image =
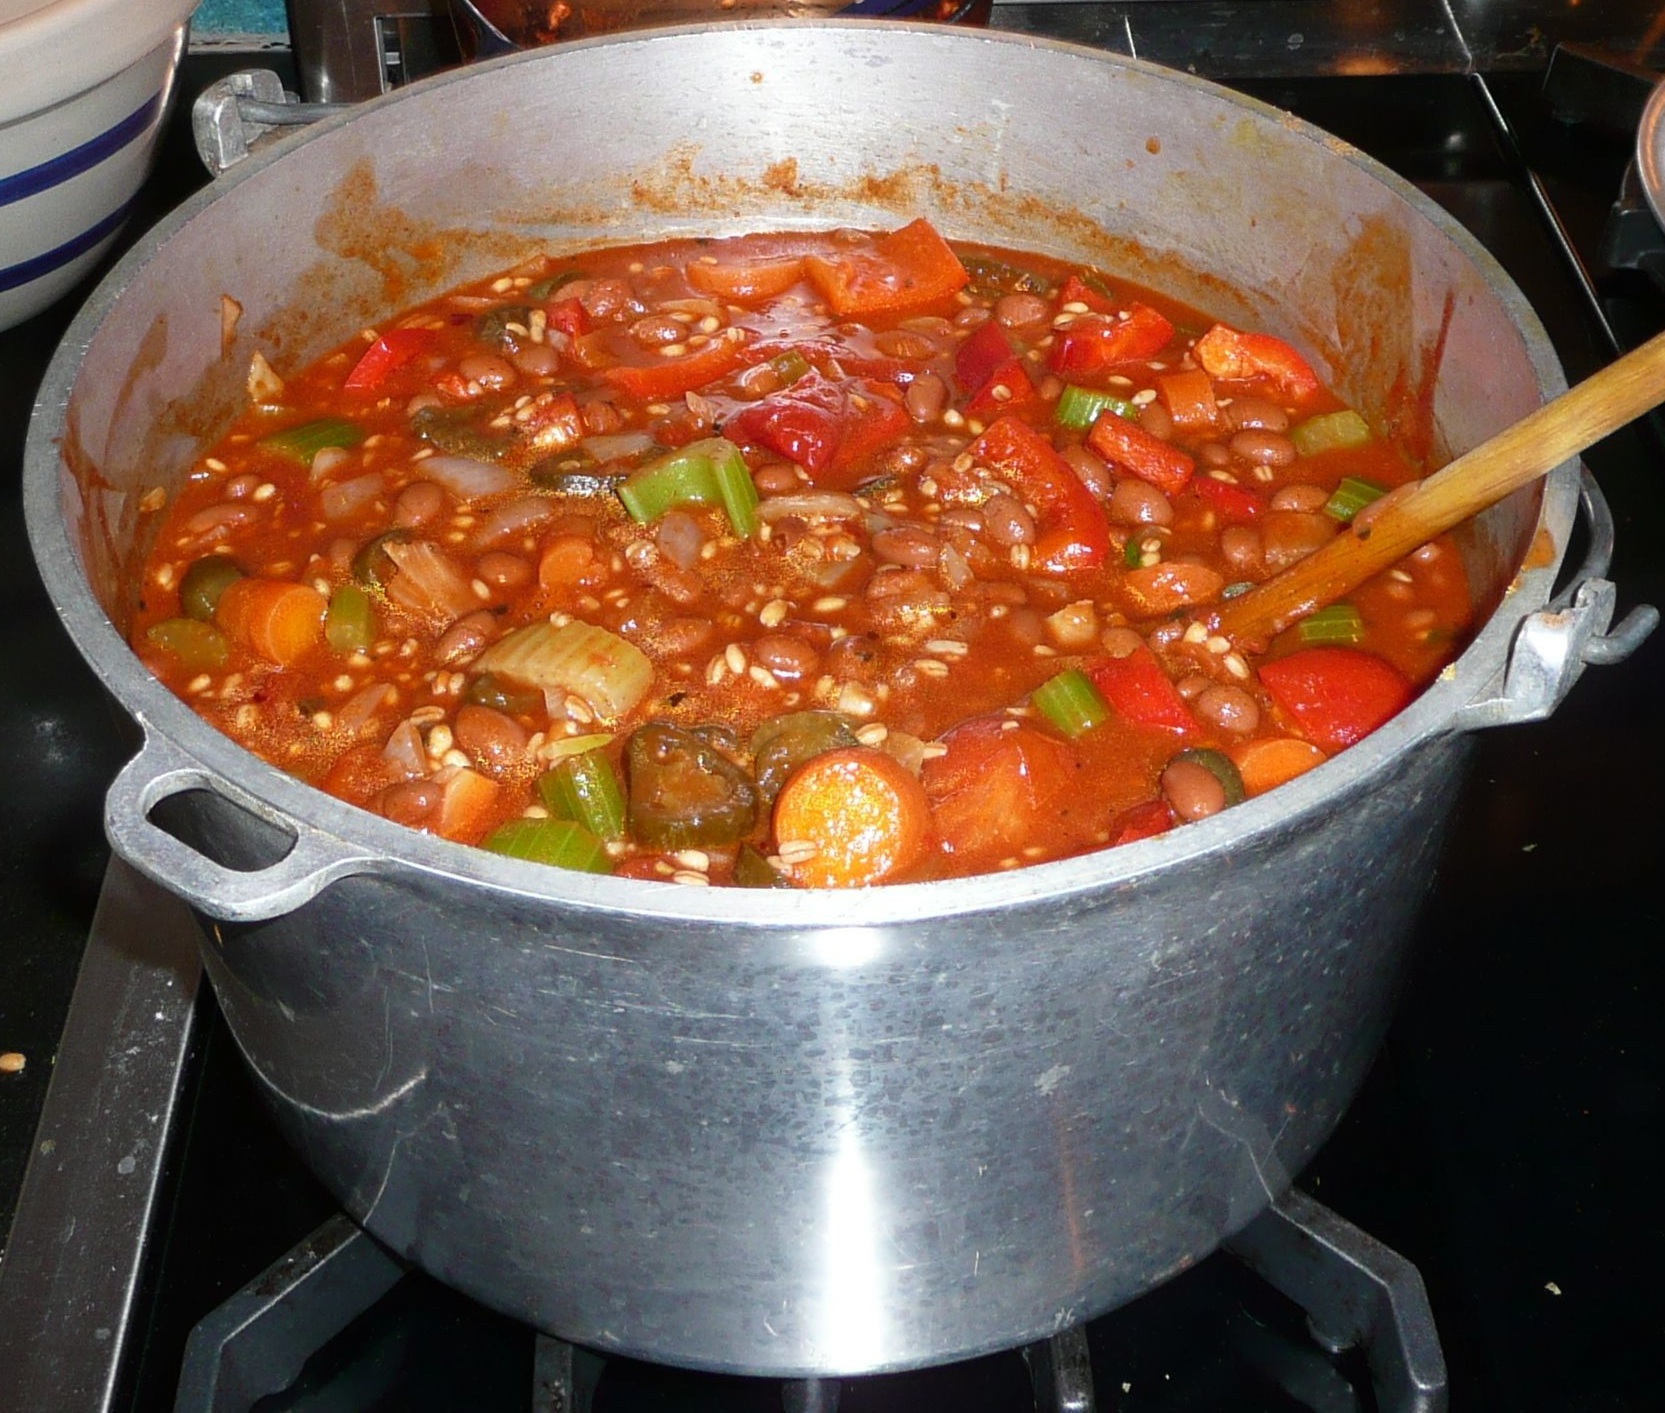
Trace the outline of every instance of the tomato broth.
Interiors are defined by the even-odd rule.
[[[1103,272],[1037,255],[948,243],[922,219],[897,229],[676,240],[537,259],[409,310],[303,370],[250,367],[250,406],[160,511],[132,640],[147,665],[209,722],[260,756],[349,803],[438,835],[548,864],[693,884],[841,887],[989,872],[1125,843],[1208,816],[1301,774],[1382,724],[1455,655],[1472,619],[1459,553],[1442,538],[1271,643],[1233,643],[1209,630],[1208,610],[1311,552],[1424,469],[1325,388],[1298,350],[1272,335],[1228,326]]]

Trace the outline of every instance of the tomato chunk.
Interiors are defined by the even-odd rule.
[[[1297,399],[1310,397],[1320,389],[1318,377],[1300,353],[1286,341],[1264,333],[1239,331],[1222,324],[1215,324],[1196,343],[1192,352],[1198,362],[1213,378],[1243,380],[1264,377],[1276,383],[1282,391]]]
[[[1148,801],[1124,811],[1112,820],[1108,847],[1114,847],[1157,836],[1174,828],[1174,816],[1171,808],[1164,799]]]
[[[1109,543],[1108,523],[1103,507],[1044,435],[1014,416],[1002,416],[968,447],[968,455],[1003,478],[1039,511],[1038,533],[1031,560],[1031,568],[1046,573],[1065,573],[1097,567],[1107,558]]]
[[[834,313],[842,317],[894,314],[917,310],[953,295],[969,281],[969,274],[942,236],[923,217],[874,240],[870,244],[831,254],[806,256],[803,269]]]
[[[713,382],[738,368],[745,359],[749,336],[743,329],[732,327],[695,351],[647,365],[616,365],[603,370],[602,377],[632,397],[650,401],[673,399]]]
[[[1147,360],[1159,354],[1174,337],[1174,326],[1159,310],[1136,302],[1115,316],[1092,314],[1082,315],[1058,331],[1049,356],[1049,369],[1060,376],[1075,377],[1097,373],[1119,364]]]
[[[1198,724],[1189,707],[1149,648],[1140,647],[1126,657],[1096,657],[1083,665],[1083,670],[1116,712],[1133,722],[1181,734],[1198,730]]]
[[[815,486],[847,490],[860,482],[867,459],[905,434],[913,424],[891,388],[869,382],[837,383],[813,369],[788,387],[753,404],[725,424],[725,435],[769,450],[801,466]]]
[[[1330,751],[1352,745],[1392,717],[1410,701],[1414,691],[1408,679],[1384,659],[1363,650],[1343,647],[1314,647],[1263,664],[1258,671],[1261,682],[1276,704],[1310,740]]]
[[[391,329],[379,336],[358,361],[343,383],[344,389],[355,391],[372,391],[381,387],[394,372],[436,346],[439,337],[434,330],[418,327]]]
[[[931,802],[936,832],[946,851],[976,867],[989,867],[1024,847],[1071,783],[1068,747],[1039,730],[1004,717],[979,717],[957,726],[941,740],[947,753],[924,762],[923,783]]]

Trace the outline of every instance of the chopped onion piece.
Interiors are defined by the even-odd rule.
[[[462,499],[495,495],[517,485],[518,479],[514,473],[500,466],[466,457],[445,455],[437,455],[423,459],[420,465],[421,475],[440,484]]]
[[[387,579],[384,586],[388,597],[397,604],[411,611],[449,624],[480,606],[467,576],[452,557],[439,546],[427,541],[400,541],[388,538],[381,547],[398,572]]]
[[[581,449],[592,455],[597,463],[604,464],[642,454],[656,446],[653,436],[645,431],[634,431],[609,434],[601,434],[584,438],[579,444]]]
[[[615,720],[633,709],[647,693],[654,677],[652,663],[638,647],[603,628],[575,620],[558,627],[545,621],[512,631],[486,651],[478,660],[477,668],[520,685],[543,689],[558,688],[585,701],[602,720]]]
[[[808,491],[791,493],[769,497],[760,501],[756,509],[758,517],[769,523],[791,516],[807,519],[838,520],[860,518],[864,513],[864,508],[855,496],[843,492],[827,491]]]
[[[320,496],[320,505],[326,520],[335,521],[347,518],[377,497],[384,490],[385,482],[380,472],[371,472],[344,482],[325,487]]]

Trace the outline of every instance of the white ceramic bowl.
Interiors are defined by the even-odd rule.
[[[198,0],[0,0],[0,328],[10,327],[46,307],[87,273],[120,229],[147,170],[172,90],[188,19]]]

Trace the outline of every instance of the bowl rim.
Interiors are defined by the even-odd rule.
[[[103,83],[153,51],[187,23],[199,0],[50,0],[0,22],[0,123],[10,123],[36,114]]]

